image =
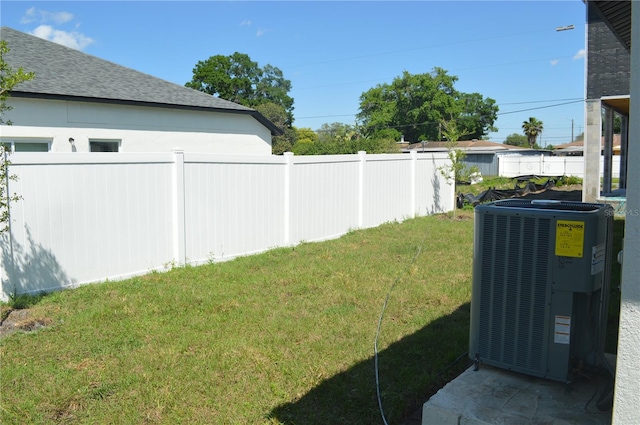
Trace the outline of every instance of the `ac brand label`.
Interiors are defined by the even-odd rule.
[[[584,223],[580,222],[574,222],[558,221],[557,227],[560,228],[571,230],[575,229],[577,230],[584,229]]]
[[[579,221],[557,220],[556,227],[555,255],[558,256],[583,258],[585,222]]]

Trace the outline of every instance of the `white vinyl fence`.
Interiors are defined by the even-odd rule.
[[[531,175],[544,176],[572,176],[584,178],[584,157],[580,156],[569,156],[565,157],[559,156],[505,156],[498,156],[498,175],[502,177],[514,177]],[[619,178],[620,162],[620,156],[616,155],[612,157],[612,177]],[[604,160],[602,156],[600,162],[600,171],[602,177]]]
[[[1,258],[2,299],[6,300],[10,295],[66,288],[92,282],[121,279],[184,264],[194,265],[262,252],[272,248],[339,237],[353,229],[374,227],[387,222],[452,210],[454,203],[454,191],[437,169],[447,162],[446,153],[416,154],[309,156],[263,156],[195,154],[176,151],[171,153],[13,153],[10,171],[18,179],[9,183],[10,192],[22,195],[22,200],[11,204],[11,229],[0,238]]]

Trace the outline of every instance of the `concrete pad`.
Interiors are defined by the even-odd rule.
[[[611,423],[611,412],[602,412],[597,409],[596,402],[605,387],[603,377],[577,378],[568,391],[564,383],[530,376],[481,364],[480,370],[476,371],[471,367],[440,390],[423,405],[422,425],[520,425],[524,424],[537,425],[603,425]]]

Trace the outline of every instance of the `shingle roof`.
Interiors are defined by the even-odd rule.
[[[465,141],[458,141],[455,148],[464,149],[472,149],[481,148],[485,150],[498,150],[521,149],[521,147],[492,142],[484,140],[469,140]],[[448,142],[439,142],[427,141],[423,146],[422,142],[414,143],[409,146],[409,149],[416,149],[420,150],[424,147],[426,149],[441,149],[446,150]]]
[[[555,146],[554,150],[583,150],[584,140],[580,140],[572,142]],[[613,134],[612,145],[614,150],[619,150],[621,143],[621,134]],[[605,140],[604,136],[601,136],[601,147],[604,148],[605,146]]]
[[[149,75],[7,27],[0,27],[0,38],[7,43],[10,50],[3,58],[14,70],[21,67],[27,72],[34,72],[36,76],[33,80],[19,84],[12,92],[12,96],[21,97],[58,98],[103,102],[135,104],[149,106],[212,110],[220,112],[248,114],[252,116],[275,134],[281,134],[281,130],[255,110],[220,98]]]

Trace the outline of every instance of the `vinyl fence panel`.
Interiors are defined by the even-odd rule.
[[[499,175],[503,177],[514,177],[530,175],[545,176],[572,176],[584,178],[584,157],[580,156],[516,156],[499,156],[498,163]],[[612,177],[619,178],[620,162],[620,156],[613,156],[612,161]],[[604,160],[601,156],[600,163],[600,172],[602,178],[604,166],[603,167]]]
[[[172,162],[166,155],[126,155],[103,154],[98,157],[91,154],[14,153],[11,158],[13,164],[9,170],[19,178],[9,186],[10,193],[19,193],[23,200],[11,204],[11,231],[2,236],[3,298],[14,292],[48,291],[77,284],[132,276],[161,266],[173,259],[171,234],[166,231],[172,227],[170,187]]]
[[[284,226],[283,220],[284,206],[284,163],[282,157],[261,156],[201,155],[190,154],[185,156],[185,217],[186,257],[180,262],[199,263],[235,257],[260,252],[283,244]]]
[[[292,161],[290,165],[291,169],[289,185],[290,200],[289,211],[289,243],[294,244],[305,241],[309,242],[335,238],[352,229],[360,227],[358,219],[360,175],[358,170],[361,164],[359,155],[334,155],[330,156],[304,156],[298,157],[288,156]]]
[[[194,154],[177,150],[171,153],[17,153],[11,156],[10,172],[18,177],[9,183],[9,191],[21,195],[22,199],[11,204],[11,229],[0,237],[2,294],[4,301],[12,294],[47,291],[111,279],[121,279],[179,265],[220,261],[308,241],[318,241],[338,237],[353,229],[371,227],[416,216],[449,211],[453,208],[454,192],[437,170],[448,161],[445,154],[348,155],[297,157],[291,154],[271,156]]]

